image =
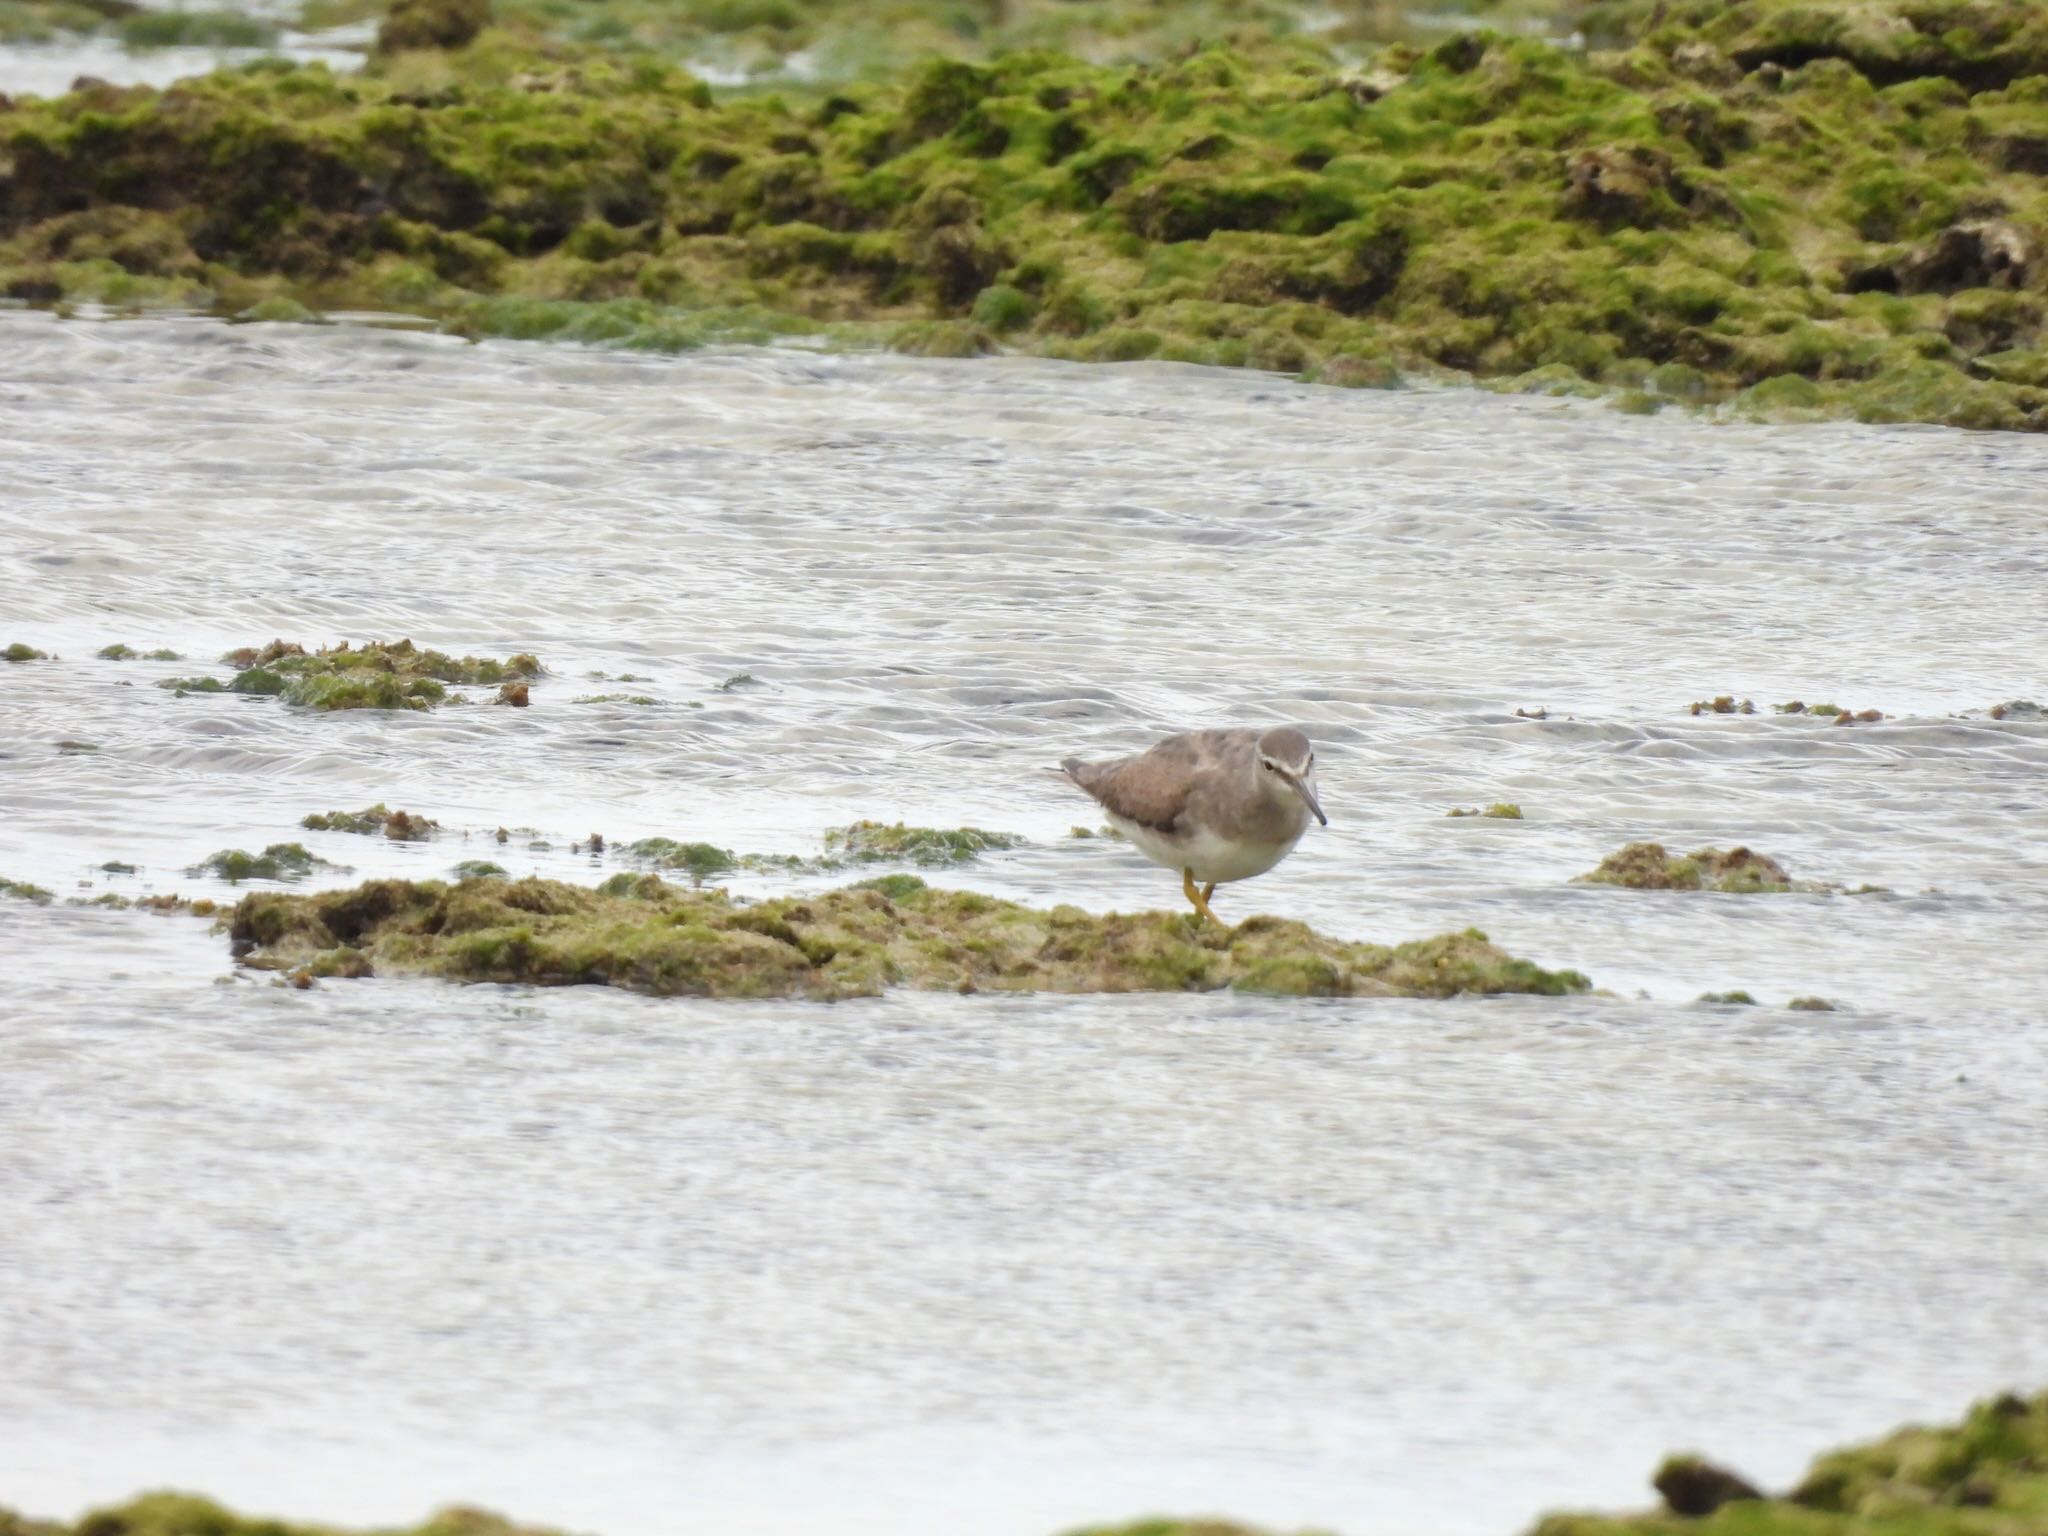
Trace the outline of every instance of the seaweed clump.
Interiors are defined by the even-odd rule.
[[[0,895],[31,902],[37,905],[48,905],[54,898],[53,893],[45,888],[26,882],[0,877]]]
[[[1481,809],[1477,807],[1456,807],[1445,813],[1452,818],[1471,818],[1517,820],[1525,819],[1519,804],[1506,802],[1495,802]]]
[[[1619,886],[1639,890],[1714,891],[1739,894],[1788,892],[1797,888],[1778,861],[1742,846],[1727,850],[1704,848],[1682,856],[1673,856],[1658,842],[1635,842],[1606,857],[1596,870],[1577,878],[1582,883]]]
[[[393,841],[422,841],[434,838],[440,827],[434,819],[400,810],[394,811],[379,803],[356,812],[338,811],[308,814],[300,823],[307,830],[334,831],[367,836],[381,835]]]
[[[210,874],[232,883],[255,879],[290,881],[302,878],[317,868],[336,867],[296,843],[270,844],[257,855],[238,849],[221,850],[188,869],[187,875],[196,876]]]
[[[283,971],[341,965],[353,973],[430,975],[468,982],[611,985],[661,995],[838,999],[876,995],[891,985],[931,990],[1093,992],[1238,990],[1289,995],[1447,997],[1463,993],[1572,994],[1589,986],[1577,972],[1548,970],[1505,954],[1474,929],[1394,946],[1342,942],[1280,918],[1254,918],[1223,932],[1166,912],[1094,916],[1068,905],[1041,911],[975,893],[936,890],[907,875],[890,884],[740,905],[718,889],[683,888],[644,875],[615,877],[599,890],[542,879],[475,878],[456,884],[386,880],[303,896],[269,892],[248,896],[234,909],[229,936],[244,964]]]
[[[1653,1480],[1665,1503],[1658,1511],[1629,1515],[1555,1514],[1540,1521],[1530,1536],[1677,1536],[1690,1530],[1741,1531],[1747,1536],[1849,1536],[1882,1530],[1892,1536],[2019,1536],[2040,1530],[2048,1504],[2048,1392],[2029,1399],[2011,1393],[1976,1403],[1957,1426],[1905,1428],[1875,1442],[1821,1455],[1795,1487],[1782,1496],[1768,1496],[1742,1477],[1691,1455],[1668,1458]]]
[[[824,842],[829,854],[853,863],[905,862],[927,867],[940,867],[968,862],[984,852],[1008,850],[1023,845],[1023,837],[971,827],[939,829],[863,820],[827,831]]]
[[[275,640],[264,646],[235,649],[221,659],[237,673],[228,684],[211,677],[166,678],[157,685],[180,693],[223,691],[256,696],[278,696],[293,704],[326,711],[360,709],[425,711],[449,699],[449,685],[517,687],[523,703],[526,682],[544,670],[536,657],[522,652],[504,660],[466,656],[458,658],[402,640],[391,642],[344,643],[309,652],[299,643]]]
[[[46,653],[23,643],[16,642],[8,645],[0,654],[0,658],[9,663],[23,663],[49,659]]]
[[[22,1517],[0,1506],[0,1536],[339,1536],[332,1527],[242,1516],[207,1498],[183,1492],[162,1491],[145,1494],[120,1505],[91,1510],[73,1525]],[[375,1536],[559,1536],[544,1528],[519,1526],[489,1511],[460,1506],[443,1509],[415,1528],[378,1532]]]

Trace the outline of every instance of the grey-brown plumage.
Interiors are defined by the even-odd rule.
[[[1070,758],[1062,766],[1068,777],[1097,800],[1115,828],[1152,861],[1183,872],[1185,893],[1203,915],[1213,917],[1206,900],[1216,884],[1249,878],[1269,870],[1290,852],[1313,818],[1326,822],[1317,797],[1312,746],[1305,733],[1294,727],[1197,731],[1170,737],[1137,756],[1092,763]],[[1209,890],[1195,891],[1197,880]]]

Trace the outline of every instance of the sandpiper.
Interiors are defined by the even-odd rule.
[[[1306,830],[1310,817],[1327,826],[1316,792],[1313,748],[1305,732],[1293,727],[1200,730],[1169,737],[1142,754],[1104,762],[1063,761],[1063,772],[1102,806],[1111,825],[1152,861],[1183,873],[1183,891],[1202,918],[1218,922],[1208,902],[1217,884],[1247,879],[1268,871],[1290,852]]]

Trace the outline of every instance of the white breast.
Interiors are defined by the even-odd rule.
[[[1299,836],[1277,843],[1235,843],[1201,830],[1177,839],[1109,813],[1107,818],[1145,857],[1174,871],[1191,870],[1197,882],[1222,884],[1251,878],[1270,870],[1292,850]]]

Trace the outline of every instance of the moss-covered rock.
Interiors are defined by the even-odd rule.
[[[503,660],[470,656],[456,658],[434,650],[420,650],[408,638],[393,642],[345,643],[308,652],[300,643],[278,640],[229,652],[221,661],[238,669],[229,683],[208,676],[161,679],[157,686],[183,693],[224,692],[284,698],[288,703],[325,711],[361,709],[427,710],[449,699],[448,686],[499,686],[501,700],[508,689],[520,689],[518,703],[525,704],[527,682],[544,671],[536,657],[522,653]]]
[[[927,867],[941,867],[971,861],[983,852],[1007,850],[1023,845],[1019,836],[970,827],[938,829],[864,820],[827,831],[824,842],[830,856],[853,863],[904,862]]]
[[[360,953],[375,973],[433,975],[462,981],[613,985],[655,994],[835,999],[876,994],[891,984],[925,989],[1080,992],[1245,990],[1299,995],[1447,997],[1462,993],[1520,992],[1559,995],[1585,990],[1585,977],[1511,958],[1474,930],[1391,947],[1335,941],[1296,923],[1258,917],[1225,931],[1170,913],[1092,916],[1070,906],[1041,911],[973,893],[936,890],[914,880],[741,905],[719,890],[681,888],[645,875],[616,877],[598,890],[537,879],[475,878],[456,885],[390,880],[302,897],[270,892],[245,898],[234,912],[230,935],[246,964],[294,971],[339,946]]]
[[[1780,893],[1798,889],[1778,861],[1744,847],[1725,850],[1706,848],[1676,857],[1658,843],[1637,841],[1606,857],[1595,870],[1578,878],[1581,883],[1619,886],[1640,890],[1715,891],[1734,893]]]
[[[714,97],[686,73],[651,57],[537,49],[493,28],[458,56],[405,53],[358,77],[267,66],[153,90],[100,88],[0,106],[0,143],[12,168],[0,206],[0,290],[31,301],[184,302],[206,293],[228,314],[283,296],[319,309],[367,304],[427,311],[462,333],[544,336],[664,350],[793,331],[962,356],[1001,347],[1084,360],[1159,358],[1273,369],[1341,382],[1396,383],[1404,372],[1521,381],[1550,391],[1618,390],[1631,409],[1681,402],[1751,415],[2048,427],[2048,185],[2034,159],[2048,100],[2040,7],[2013,0],[1670,0],[1623,20],[1626,49],[1581,54],[1537,40],[1467,33],[1432,51],[1387,48],[1366,77],[1304,39],[1198,49],[1138,68],[1019,49],[980,65],[940,60],[891,80]]]
[[[2032,1536],[2048,1527],[2048,1393],[2027,1399],[2009,1394],[1975,1405],[1958,1426],[1905,1429],[1876,1442],[1822,1455],[1790,1494],[1766,1499],[1745,1480],[1691,1457],[1671,1459],[1660,1470],[1659,1488],[1668,1502],[1657,1512],[1626,1516],[1567,1514],[1549,1516],[1537,1525],[1531,1536]]]
[[[259,855],[238,849],[220,850],[187,870],[188,875],[195,876],[210,874],[234,884],[253,879],[292,881],[303,878],[317,868],[335,867],[297,843],[277,843],[267,846]]]
[[[10,663],[24,663],[48,659],[47,653],[23,643],[17,642],[8,645],[4,650],[0,650],[0,659]]]
[[[307,830],[335,831],[368,836],[382,836],[394,841],[422,841],[432,839],[439,830],[439,823],[431,818],[400,810],[392,811],[380,802],[357,812],[339,811],[307,814],[300,823]]]

